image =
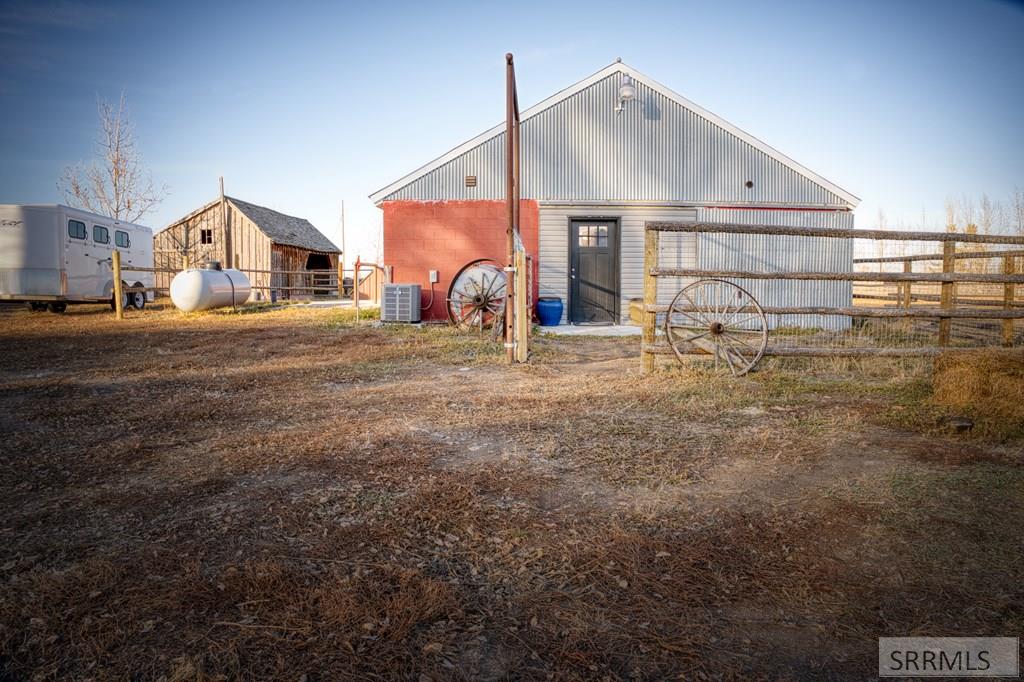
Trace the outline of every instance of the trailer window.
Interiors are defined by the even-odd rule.
[[[213,244],[213,229],[201,229],[200,233],[201,244]]]
[[[86,239],[86,227],[83,222],[75,220],[68,220],[68,231],[69,237],[76,239]]]
[[[117,247],[124,248],[130,248],[130,241],[129,234],[123,231],[117,230],[115,233],[115,242]]]
[[[98,244],[109,244],[109,232],[107,228],[99,225],[93,225],[93,241]]]

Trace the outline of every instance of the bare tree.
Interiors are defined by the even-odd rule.
[[[143,167],[126,105],[126,94],[122,92],[116,107],[102,99],[97,100],[100,129],[97,141],[97,158],[92,164],[66,167],[58,185],[68,203],[124,222],[135,223],[163,200],[167,193],[166,186],[155,187],[151,177]]]
[[[1012,205],[1011,210],[1011,227],[1019,234],[1024,235],[1024,192],[1019,188],[1015,188],[1011,201]]]

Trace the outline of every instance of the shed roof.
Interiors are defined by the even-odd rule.
[[[292,216],[261,206],[225,195],[225,199],[244,215],[275,244],[291,246],[326,253],[341,253],[338,248],[306,219]],[[171,224],[166,229],[177,225],[218,204],[221,199],[216,199]]]
[[[621,153],[622,145],[609,144],[589,156],[608,161],[622,173],[638,172],[658,187],[650,196],[585,197],[595,198],[680,200],[727,199],[721,190],[722,169],[709,169],[706,149],[692,151],[701,145],[729,144],[729,154],[711,154],[712,159],[727,156],[741,161],[774,188],[770,195],[759,197],[754,203],[825,203],[853,208],[861,201],[857,197],[746,132],[623,63],[618,61],[522,112],[525,198],[553,199],[580,198],[555,196],[566,183],[563,173],[587,176],[587,170],[578,164],[591,162],[587,156],[576,157],[576,169],[565,160],[578,150],[580,142],[601,134],[601,121],[612,114],[601,109],[597,112],[572,111],[606,101],[605,92],[618,86],[605,80],[617,74],[630,75],[642,93],[648,91],[669,105],[686,111],[685,116],[662,116],[655,111],[650,120],[661,120],[663,164],[641,169],[632,158],[610,158]],[[395,198],[464,198],[433,196],[461,179],[460,173],[482,165],[481,158],[492,166],[503,153],[503,146],[495,143],[504,136],[505,126],[502,122],[369,196],[376,203]],[[532,147],[541,139],[552,140],[553,126],[576,126],[566,133],[566,153],[544,160],[544,147]],[[693,187],[695,173],[709,173],[717,174],[706,196],[679,196],[681,187]],[[620,133],[641,144],[651,144],[650,136],[631,122]],[[698,154],[690,178],[683,178],[681,154],[671,148]],[[534,164],[556,163],[556,171],[537,171],[530,166]],[[666,129],[664,120],[681,121],[688,116],[692,123],[681,122],[676,129]],[[591,182],[593,191],[608,191],[610,183]],[[630,186],[631,179],[619,178],[620,186]],[[504,181],[494,183],[498,191],[503,191]],[[686,138],[687,132],[694,131],[694,137]],[[529,194],[530,189],[539,195],[534,197]],[[498,170],[489,167],[488,174]]]
[[[341,253],[339,249],[324,235],[311,224],[308,220],[288,215],[257,205],[234,198],[226,197],[235,207],[245,215],[265,234],[271,239],[273,243],[294,246],[316,251],[332,253]]]

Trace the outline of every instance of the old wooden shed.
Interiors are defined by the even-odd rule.
[[[217,199],[199,208],[163,229],[154,236],[154,258],[156,267],[176,271],[183,268],[186,256],[190,264],[197,265],[209,260],[218,260],[226,267],[234,267],[246,272],[255,290],[268,297],[271,290],[286,298],[312,294],[289,288],[301,284],[301,276],[286,274],[314,270],[335,272],[342,252],[307,220],[231,197],[225,197],[223,201]],[[173,273],[157,273],[156,287],[168,287]]]

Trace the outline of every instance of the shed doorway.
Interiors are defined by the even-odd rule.
[[[571,219],[569,241],[570,247],[569,320],[571,324],[615,324],[619,319],[619,224],[617,219]]]
[[[305,269],[311,271],[319,271],[313,273],[312,278],[313,296],[326,296],[332,293],[331,289],[332,275],[332,265],[330,255],[321,253],[308,253]]]

